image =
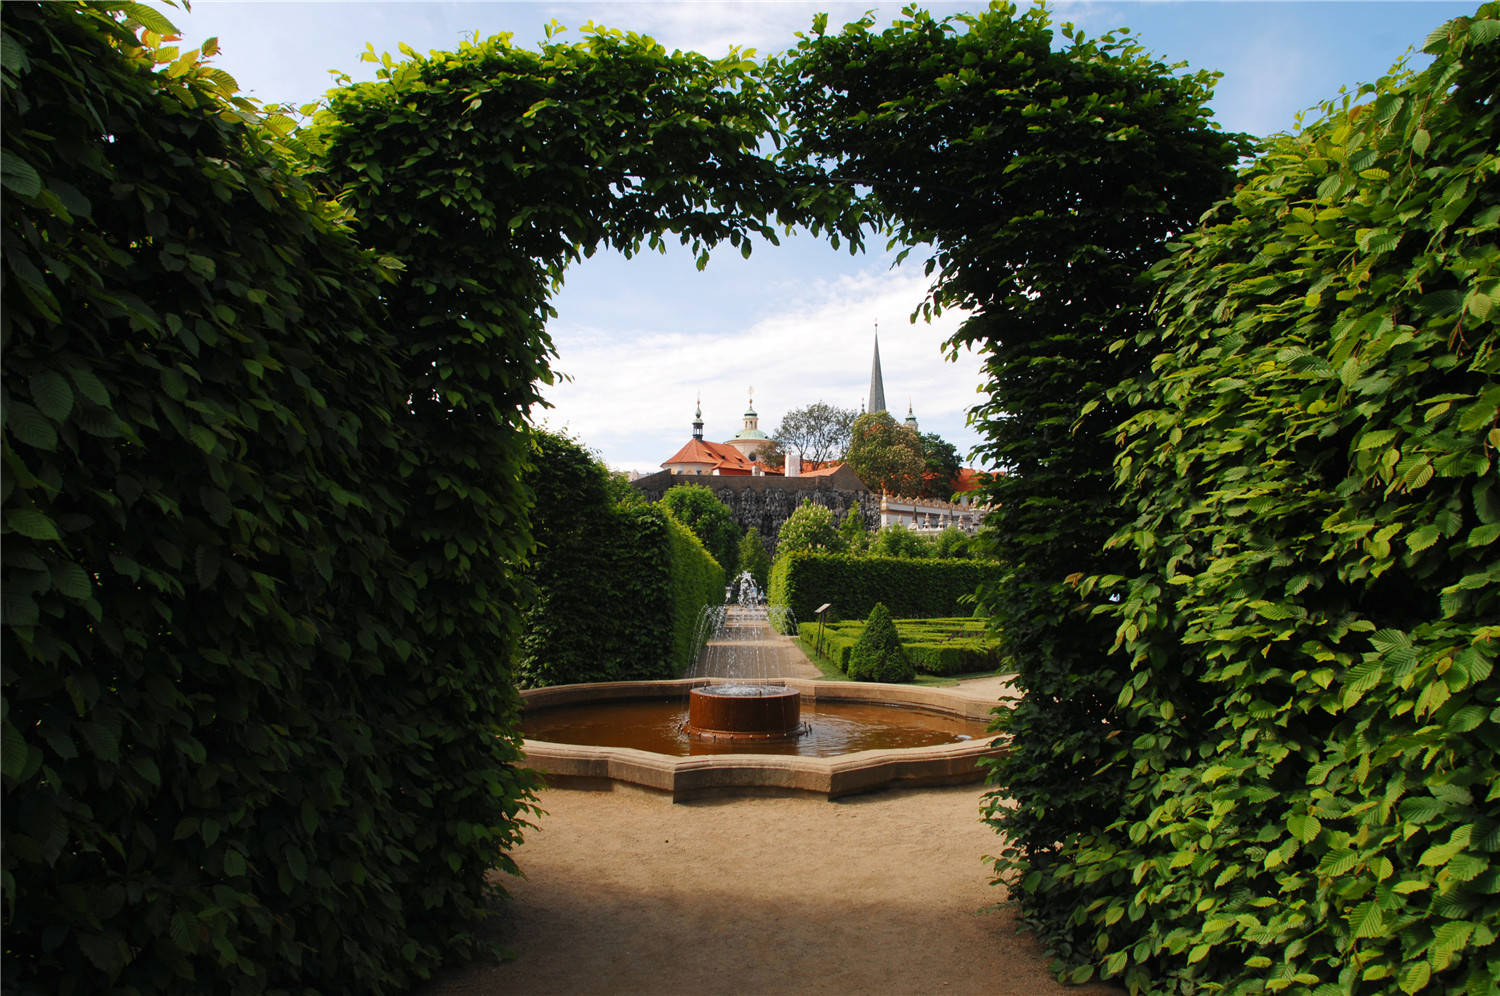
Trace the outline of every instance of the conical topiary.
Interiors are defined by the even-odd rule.
[[[888,610],[883,603],[877,602],[871,611],[859,639],[850,652],[848,675],[853,680],[884,682],[901,682],[913,680],[914,669]]]

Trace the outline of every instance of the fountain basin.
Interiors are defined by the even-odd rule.
[[[706,685],[690,689],[689,716],[685,729],[691,737],[723,743],[751,743],[793,739],[809,732],[800,719],[801,692],[782,684],[731,683]]]
[[[1004,740],[990,733],[962,742],[910,748],[865,750],[829,757],[751,753],[723,753],[682,757],[623,747],[607,747],[526,740],[523,746],[527,764],[554,786],[599,789],[637,788],[665,794],[675,801],[710,796],[818,794],[830,799],[897,785],[943,785],[983,781],[984,773],[978,762],[1006,751]],[[801,701],[866,703],[958,717],[983,727],[996,703],[940,689],[903,685],[787,679],[782,683],[800,693]],[[623,682],[559,686],[520,692],[527,711],[557,706],[689,695],[693,689],[726,682],[696,678],[653,682]]]

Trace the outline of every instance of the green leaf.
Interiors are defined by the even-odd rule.
[[[81,566],[75,563],[67,562],[53,567],[51,574],[52,585],[60,594],[79,601],[91,597],[93,585],[91,577]]]
[[[68,370],[74,385],[83,396],[97,405],[108,406],[111,401],[109,392],[92,370],[77,368]]]
[[[33,167],[8,150],[0,150],[0,184],[24,198],[34,198],[42,191],[41,177]]]
[[[6,427],[18,441],[44,451],[52,451],[56,449],[58,439],[56,431],[50,421],[39,410],[24,402],[12,402],[5,414]]]
[[[76,934],[76,942],[79,948],[93,965],[104,972],[113,975],[123,968],[125,961],[124,946],[121,941],[103,935],[81,931]]]
[[[217,434],[210,428],[200,423],[193,423],[189,428],[188,433],[191,440],[197,447],[206,453],[212,453],[219,442]]]
[[[63,422],[72,411],[74,400],[72,389],[62,374],[55,371],[43,371],[30,378],[29,385],[31,389],[33,403],[43,414],[57,422]]]
[[[7,719],[0,722],[0,772],[9,778],[16,779],[21,777],[28,765],[30,749],[14,725]]]
[[[1350,926],[1355,938],[1372,937],[1381,936],[1385,930],[1385,921],[1382,913],[1376,901],[1371,900],[1363,903],[1356,907],[1349,917]]]
[[[97,758],[111,764],[118,763],[120,758],[118,737],[112,730],[98,722],[86,722],[81,725],[81,731],[85,740]]]
[[[1469,24],[1468,33],[1473,42],[1480,45],[1486,45],[1500,38],[1500,20],[1492,16],[1472,19]]]
[[[221,561],[221,554],[217,547],[206,544],[197,546],[194,557],[195,575],[200,586],[207,588],[212,584],[219,574]]]
[[[1308,843],[1315,839],[1321,831],[1322,827],[1321,821],[1311,814],[1291,814],[1287,820],[1287,824],[1294,837],[1304,843]]]
[[[127,17],[137,22],[158,35],[167,36],[181,34],[172,22],[155,9],[132,0],[127,0],[118,4],[118,9]]]
[[[1402,991],[1410,994],[1414,994],[1426,987],[1431,977],[1431,970],[1429,964],[1425,961],[1415,961],[1407,964],[1402,968],[1399,978],[1399,984]]]
[[[287,867],[296,881],[306,881],[307,875],[307,865],[306,858],[302,851],[297,846],[290,846],[283,852],[282,857]]]
[[[48,517],[33,509],[11,509],[5,512],[5,523],[10,530],[33,539],[45,541],[50,540],[60,540],[61,537],[55,525]]]

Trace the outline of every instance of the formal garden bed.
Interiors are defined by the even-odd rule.
[[[960,617],[895,620],[897,630],[917,673],[917,682],[925,684],[951,684],[959,678],[993,674],[1003,665],[998,638],[985,632],[985,620]],[[818,622],[799,623],[797,643],[830,680],[846,680],[850,654],[865,628],[865,620],[856,619],[825,623],[820,634]]]

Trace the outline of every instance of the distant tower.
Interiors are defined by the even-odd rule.
[[[908,413],[904,423],[906,427],[915,432],[919,432],[919,426],[918,421],[914,415],[910,398],[909,400]]]
[[[875,324],[875,338],[871,380],[868,398],[868,412],[872,414],[887,410],[883,386],[883,381],[878,343],[878,320]]]
[[[749,460],[758,460],[760,451],[770,447],[772,442],[769,436],[758,429],[758,416],[753,406],[753,388],[751,388],[751,397],[744,416],[744,428],[724,443],[738,450]]]
[[[695,416],[693,423],[693,438],[700,441],[703,439],[703,421],[701,411],[701,395],[698,400]]]

